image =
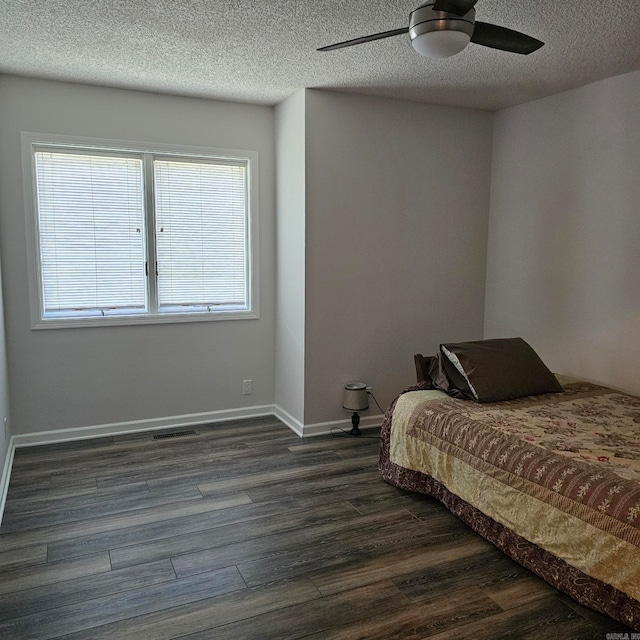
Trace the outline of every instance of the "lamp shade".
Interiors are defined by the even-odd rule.
[[[345,385],[343,393],[343,408],[354,412],[367,410],[369,408],[367,387],[365,383],[359,382],[353,382]]]

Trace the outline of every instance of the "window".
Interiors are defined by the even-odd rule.
[[[172,147],[152,148],[93,141],[81,144],[78,140],[66,143],[57,138],[23,134],[25,165],[32,178],[28,200],[32,205],[30,214],[33,328],[65,326],[200,320],[257,317],[255,282],[256,249],[252,240],[255,223],[253,175],[257,168],[256,152],[178,151]]]

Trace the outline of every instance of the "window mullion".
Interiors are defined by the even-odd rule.
[[[145,189],[145,206],[147,262],[147,291],[149,314],[158,314],[157,273],[156,269],[157,263],[155,205],[155,186],[154,177],[153,154],[149,153],[145,153],[143,157],[144,165]]]

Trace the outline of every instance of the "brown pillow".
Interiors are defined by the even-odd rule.
[[[440,346],[440,359],[451,386],[462,396],[482,403],[500,401],[547,393],[560,393],[564,390],[553,374],[545,365],[533,349],[521,338],[510,338],[446,344]]]
[[[418,384],[431,381],[428,371],[429,371],[429,367],[434,358],[433,356],[429,357],[426,357],[421,354],[414,354],[414,362],[416,370],[416,379]]]

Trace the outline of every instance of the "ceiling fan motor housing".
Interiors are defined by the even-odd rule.
[[[439,58],[448,57],[462,51],[469,42],[474,30],[475,18],[475,9],[472,9],[462,16],[443,11],[433,10],[434,2],[428,2],[411,12],[410,17],[409,33],[413,47],[422,56]]]

